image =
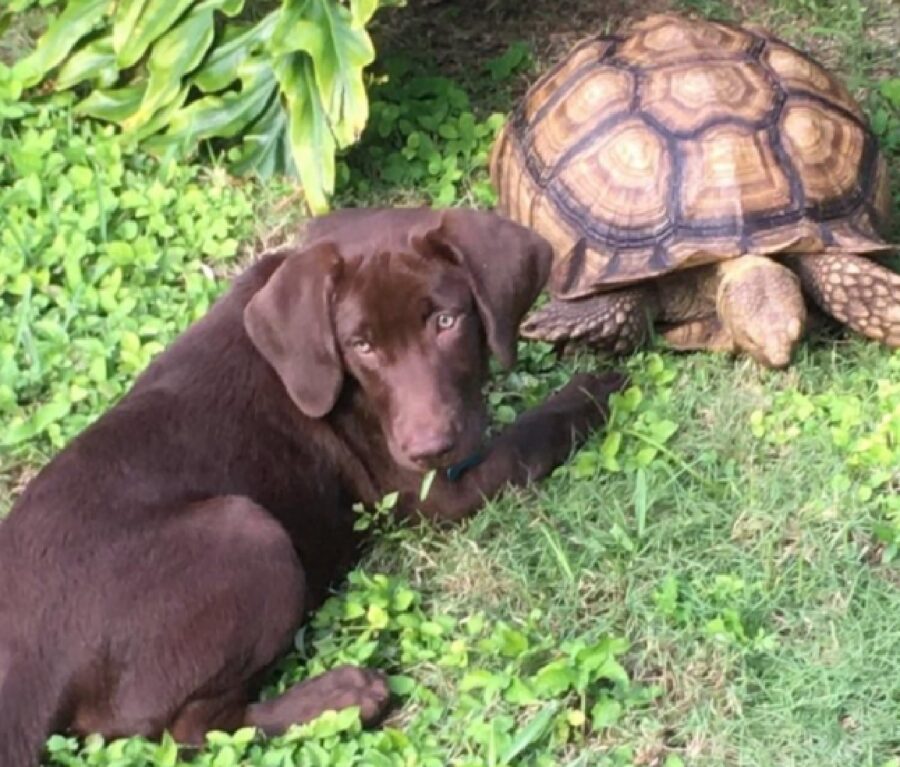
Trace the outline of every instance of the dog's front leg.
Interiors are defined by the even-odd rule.
[[[423,503],[413,494],[404,495],[401,508],[412,513],[419,512],[426,517],[436,520],[456,520],[475,512],[485,501],[509,486],[522,486],[546,476],[569,457],[573,449],[580,445],[592,431],[603,425],[609,416],[609,396],[626,386],[627,378],[618,372],[603,375],[577,374],[562,388],[537,407],[525,413],[490,442],[479,460],[456,477],[453,470],[438,472]]]

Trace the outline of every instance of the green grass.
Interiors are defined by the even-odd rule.
[[[306,675],[342,662],[362,662],[388,670],[399,703],[382,731],[360,732],[354,716],[330,717],[267,744],[246,733],[212,736],[207,750],[180,758],[197,765],[325,765],[651,767],[898,767],[900,753],[900,354],[848,336],[821,333],[807,340],[789,371],[765,372],[748,360],[650,349],[627,360],[634,386],[616,401],[613,422],[549,480],[531,489],[507,495],[455,530],[385,528],[345,588],[298,634],[297,648],[271,677],[267,695]],[[119,394],[159,344],[164,345],[217,292],[251,245],[279,242],[296,222],[295,207],[281,189],[231,186],[218,172],[183,167],[167,177],[175,195],[140,217],[121,204],[123,187],[149,196],[159,172],[141,156],[102,159],[110,145],[95,133],[87,143],[104,172],[91,176],[117,200],[101,216],[90,204],[89,187],[70,195],[62,178],[81,183],[79,150],[64,111],[35,128],[38,134],[59,123],[53,141],[68,163],[64,173],[41,166],[39,197],[11,158],[4,167],[4,216],[26,227],[33,257],[25,262],[37,299],[23,306],[16,245],[0,225],[0,434],[30,422],[34,433],[6,447],[0,459],[0,511],[8,507],[23,478]],[[495,81],[479,58],[465,76],[414,86],[400,76],[373,91],[373,121],[361,145],[344,158],[341,203],[433,200],[485,204],[484,151],[495,128],[490,113],[505,110],[529,72],[527,60],[513,54],[514,68]],[[680,7],[708,14],[761,21],[816,54],[844,76],[872,115],[892,166],[895,200],[900,200],[900,118],[884,84],[897,79],[898,9],[885,0],[868,3],[785,0],[773,3],[694,0]],[[496,378],[489,395],[498,421],[508,420],[578,370],[612,366],[585,353],[559,359],[547,345],[522,344],[519,368]],[[50,741],[51,765],[181,765],[171,744],[79,742],[60,736]],[[81,293],[70,284],[74,275],[45,253],[68,220],[85,223],[88,247]],[[114,259],[124,259],[117,301],[135,300],[130,316],[116,318],[88,288],[110,289],[103,281]],[[151,237],[164,258],[147,270],[108,242]],[[428,55],[409,49],[400,60],[416,76],[433,74]],[[107,342],[104,378],[91,365],[91,338]],[[64,400],[71,406],[53,421],[30,420],[44,405]],[[63,353],[75,341],[87,349],[83,370]],[[487,7],[480,24],[493,24],[505,1]],[[215,215],[226,221],[220,232],[199,225]],[[71,217],[49,214],[48,200],[58,200]],[[77,311],[67,312],[64,297],[78,294]],[[162,326],[142,327],[153,316]]]
[[[627,637],[631,646],[626,664],[635,682],[665,690],[650,709],[635,708],[611,731],[585,744],[599,755],[611,744],[629,744],[636,752],[678,753],[690,764],[804,765],[883,764],[897,748],[896,725],[900,704],[896,646],[897,570],[879,562],[880,548],[871,531],[882,519],[878,500],[891,490],[885,485],[865,502],[858,497],[868,474],[853,475],[849,490],[831,490],[832,478],[846,473],[847,451],[835,446],[824,417],[807,423],[788,412],[786,418],[803,426],[803,433],[787,446],[771,446],[750,432],[752,413],[794,388],[842,402],[863,402],[859,432],[883,411],[874,396],[875,380],[897,380],[898,356],[878,354],[860,343],[835,356],[829,349],[811,354],[786,375],[764,374],[748,364],[708,358],[661,358],[676,377],[666,386],[646,386],[641,411],[676,421],[678,430],[667,445],[672,457],[657,456],[642,470],[572,476],[578,460],[525,502],[509,500],[491,507],[464,531],[439,538],[436,552],[421,542],[403,557],[396,573],[414,571],[435,591],[435,601],[463,613],[473,609],[520,616],[539,609],[541,631],[565,639],[600,632]],[[394,567],[398,555],[381,545],[378,562],[381,569]],[[646,358],[630,364],[641,384]],[[642,443],[621,450],[627,458]]]

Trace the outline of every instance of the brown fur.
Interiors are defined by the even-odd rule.
[[[227,295],[151,364],[123,399],[54,458],[27,487],[0,529],[0,760],[3,767],[36,767],[44,738],[53,730],[156,737],[167,728],[181,741],[199,742],[208,729],[255,725],[273,734],[328,709],[359,705],[365,722],[375,721],[384,710],[389,696],[382,674],[351,667],[337,668],[264,703],[253,703],[262,672],[287,648],[301,621],[359,555],[352,506],[401,490],[400,513],[459,520],[509,484],[522,484],[548,474],[590,430],[604,422],[607,396],[625,383],[620,376],[582,376],[484,445],[484,460],[452,483],[442,471],[481,445],[488,347],[509,364],[514,358],[516,326],[547,277],[550,247],[531,232],[487,213],[419,211],[354,211],[322,219],[311,227],[308,244],[265,256],[238,278]],[[424,504],[417,502],[423,471],[441,469]],[[452,328],[438,329],[436,316],[453,313]]]

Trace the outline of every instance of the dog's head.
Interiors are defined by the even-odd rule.
[[[327,235],[291,253],[245,308],[244,323],[250,339],[279,376],[292,400],[306,416],[324,417],[334,408],[348,375],[358,383],[378,417],[393,459],[403,467],[419,470],[448,465],[465,457],[478,446],[484,426],[484,404],[481,390],[487,373],[487,346],[506,367],[515,363],[518,323],[546,282],[551,260],[551,247],[538,235],[494,214],[465,210],[348,211],[334,216]],[[386,237],[382,227],[394,228]],[[368,243],[363,235],[370,225]]]

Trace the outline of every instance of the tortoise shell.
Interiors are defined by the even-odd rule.
[[[890,203],[887,167],[862,111],[843,85],[807,55],[760,30],[663,14],[646,17],[623,36],[598,36],[584,41],[533,85],[500,134],[491,154],[491,174],[503,213],[547,237],[558,255],[549,286],[558,297],[574,298],[681,269],[748,254],[839,252],[870,253],[892,249],[877,233],[886,224]]]

